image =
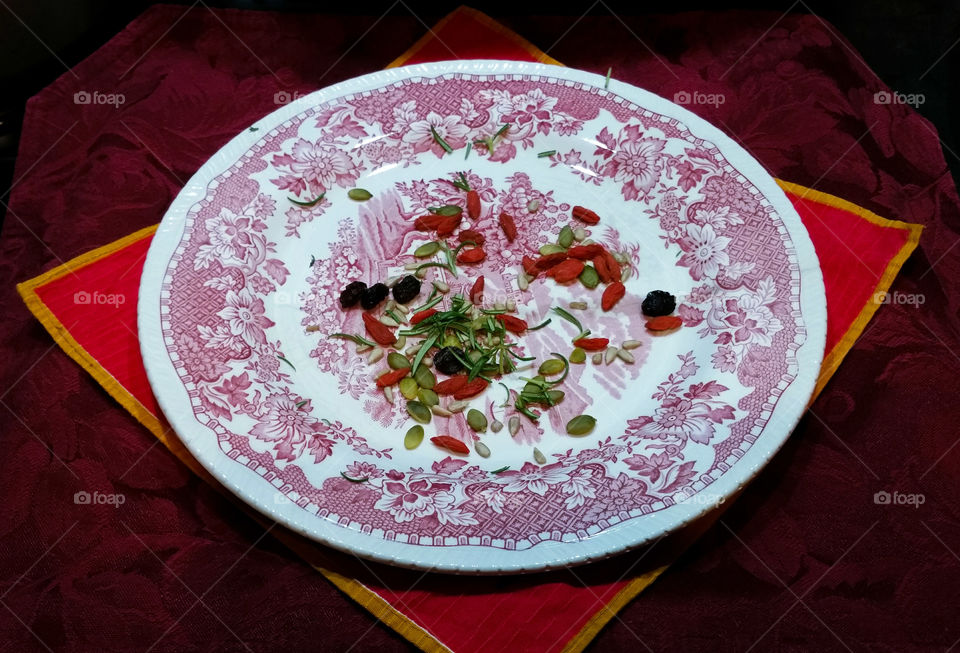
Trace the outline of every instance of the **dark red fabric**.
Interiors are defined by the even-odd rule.
[[[375,20],[192,10],[160,39],[185,8],[155,7],[76,70],[30,101],[17,177],[0,248],[0,301],[3,308],[0,430],[5,445],[0,512],[0,639],[11,650],[42,650],[35,635],[58,650],[143,650],[160,636],[158,650],[250,650],[305,649],[401,649],[407,646],[337,592],[191,475],[58,350],[18,302],[12,283],[159,219],[183,180],[234,133],[273,108],[277,90],[304,91],[383,66],[420,35],[415,18],[385,18],[339,63],[332,65]],[[815,18],[787,16],[755,46],[777,15],[696,14],[627,23],[661,58],[653,58],[615,18],[585,18],[549,53],[569,65],[603,72],[612,64],[617,76],[669,97],[681,90],[726,93],[724,105],[691,107],[741,139],[773,173],[850,199],[882,214],[927,224],[928,232],[893,290],[924,295],[924,305],[885,305],[787,446],[717,526],[599,637],[595,647],[664,650],[745,650],[760,638],[757,650],[943,650],[960,636],[960,627],[950,619],[960,583],[960,536],[955,499],[960,472],[956,422],[957,335],[958,199],[931,126],[905,106],[873,104],[873,93],[884,88],[849,49]],[[572,19],[531,18],[505,22],[536,43],[549,46],[567,30]],[[122,108],[72,104],[77,90],[125,93]],[[123,506],[76,506],[72,495],[80,489],[125,495]],[[921,508],[873,503],[878,489],[924,495]],[[619,34],[598,48],[595,34]]]

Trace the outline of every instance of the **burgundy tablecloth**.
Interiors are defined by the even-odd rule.
[[[52,343],[18,300],[13,285],[80,253],[159,220],[183,181],[214,151],[255,116],[273,110],[277,91],[305,91],[384,66],[420,35],[424,27],[416,17],[337,17],[210,11],[156,6],[139,19],[155,26],[155,39],[135,40],[126,32],[29,103],[13,193],[0,244],[0,361],[0,441],[4,445],[0,471],[0,648],[15,650],[143,650],[159,638],[154,650],[400,650],[408,647],[188,472]],[[672,99],[679,92],[723,93],[725,103],[690,106],[740,140],[776,175],[847,198],[883,215],[927,225],[921,246],[893,287],[892,302],[883,307],[783,451],[712,531],[596,640],[596,650],[819,650],[945,650],[959,638],[960,540],[956,498],[960,480],[956,395],[960,344],[957,333],[960,209],[933,127],[907,106],[875,101],[883,86],[835,30],[812,17],[788,16],[770,30],[775,14],[690,14],[639,19],[585,18],[563,37],[573,18],[504,18],[505,23],[544,48],[561,38],[550,54],[571,66],[606,71]],[[129,67],[139,68],[119,108],[78,111],[74,93],[115,93]],[[124,506],[77,506],[72,493],[79,480],[91,491],[123,494]]]

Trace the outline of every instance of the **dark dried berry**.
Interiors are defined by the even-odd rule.
[[[361,300],[361,307],[368,310],[373,308],[382,302],[388,295],[390,291],[384,283],[376,283],[364,291]]]
[[[456,374],[465,368],[458,358],[463,359],[465,355],[462,349],[455,347],[445,347],[440,349],[433,359],[436,369],[442,373],[449,375]]]
[[[421,288],[421,281],[412,275],[407,275],[396,284],[393,288],[393,296],[396,302],[400,304],[406,304],[419,295]]]
[[[360,302],[363,295],[367,288],[366,283],[359,281],[354,281],[347,285],[341,293],[339,300],[341,305],[344,309],[353,307]]]
[[[676,298],[666,291],[656,290],[648,293],[642,303],[641,308],[644,315],[652,317],[663,316],[671,314],[676,309]]]

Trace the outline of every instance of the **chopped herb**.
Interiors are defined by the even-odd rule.
[[[296,367],[287,359],[284,356],[280,355],[276,355],[277,358],[288,365],[295,371],[296,371]]]
[[[314,265],[316,261],[316,260],[315,256],[311,255],[310,263],[309,265],[311,269]]]
[[[557,154],[557,150],[546,150],[548,151],[543,151],[537,154],[538,157],[541,158],[551,157]]]
[[[466,147],[466,151],[464,159],[465,160],[469,157],[472,147],[472,142],[468,142]]]
[[[377,344],[358,335],[342,333],[334,333],[327,336],[329,338],[339,338],[349,340],[354,342],[357,344],[373,347],[377,346]]]
[[[604,89],[608,89],[611,77],[612,71],[612,67],[610,67],[607,72],[605,80]]]
[[[357,479],[346,475],[343,471],[339,474],[346,480],[353,483],[361,483],[369,481],[367,477]]]
[[[302,408],[307,402],[308,404],[308,400],[304,400],[302,401],[298,402],[294,405],[298,408]]]
[[[259,131],[259,128],[257,127],[251,126],[248,130],[248,131],[253,132]]]
[[[430,129],[432,135],[436,143],[444,150],[448,153],[452,153],[453,149],[439,134],[433,126],[431,126]]]
[[[319,203],[324,197],[326,193],[321,193],[318,197],[312,200],[304,202],[288,197],[288,200],[294,204],[303,207],[312,207]]]
[[[458,172],[459,178],[451,182],[455,187],[466,192],[470,192],[471,188],[467,179],[464,173]]]
[[[533,327],[528,327],[527,331],[535,331],[543,328],[550,324],[552,322],[552,318],[549,318],[545,320],[545,321],[538,325]]]
[[[500,137],[508,130],[511,125],[510,123],[504,123],[498,130],[494,135],[495,139]]]
[[[492,474],[499,474],[511,468],[509,467],[511,466],[504,466],[502,467],[497,469],[490,472]]]

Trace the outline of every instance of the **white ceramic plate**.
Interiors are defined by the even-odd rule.
[[[143,274],[139,310],[141,348],[150,382],[168,420],[197,459],[228,488],[267,516],[322,543],[388,563],[463,574],[541,570],[603,558],[650,541],[706,513],[749,481],[782,445],[805,409],[822,361],[826,320],[824,289],[816,254],[798,215],[772,178],[749,155],[717,129],[682,108],[633,86],[568,68],[503,61],[457,61],[397,68],[349,80],[283,106],[228,143],[197,172],[170,207],[153,241]],[[449,298],[483,273],[488,303],[513,298],[531,326],[550,316],[550,308],[584,300],[591,308],[577,313],[585,327],[615,344],[640,339],[634,362],[574,365],[562,387],[567,398],[535,423],[522,416],[518,435],[488,431],[480,437],[492,456],[454,456],[426,441],[413,451],[403,448],[404,433],[412,425],[399,392],[392,406],[374,384],[386,363],[368,364],[349,341],[324,337],[337,331],[365,335],[359,309],[340,310],[338,295],[349,280],[375,283],[403,273],[415,248],[433,237],[412,227],[429,205],[464,204],[464,193],[449,183],[462,170],[482,198],[483,213],[462,223],[484,234],[487,258],[480,266],[432,267],[416,306],[426,301],[429,282],[440,279],[452,287]],[[628,260],[627,296],[608,314],[598,308],[603,287],[563,286],[542,278],[518,291],[518,264],[570,223],[572,205],[588,206],[603,218],[588,236]],[[660,337],[647,332],[638,306],[646,292],[662,288],[676,295],[684,327]],[[554,351],[569,355],[576,329],[556,316],[549,326],[518,338],[525,351],[543,360]],[[473,445],[475,437],[459,414],[426,425],[427,436],[449,434]],[[494,384],[471,405],[506,424],[505,389]],[[584,438],[566,435],[564,423],[581,412],[597,417],[596,429]],[[514,215],[520,234],[508,244],[496,220],[502,211]],[[492,150],[464,145],[491,135],[510,123]],[[354,186],[374,194],[366,203],[347,199]],[[448,155],[433,137],[431,127],[456,151]],[[513,390],[523,386],[516,373],[502,380]],[[327,193],[310,208],[289,201],[308,201]],[[534,446],[548,462],[536,463]]]

